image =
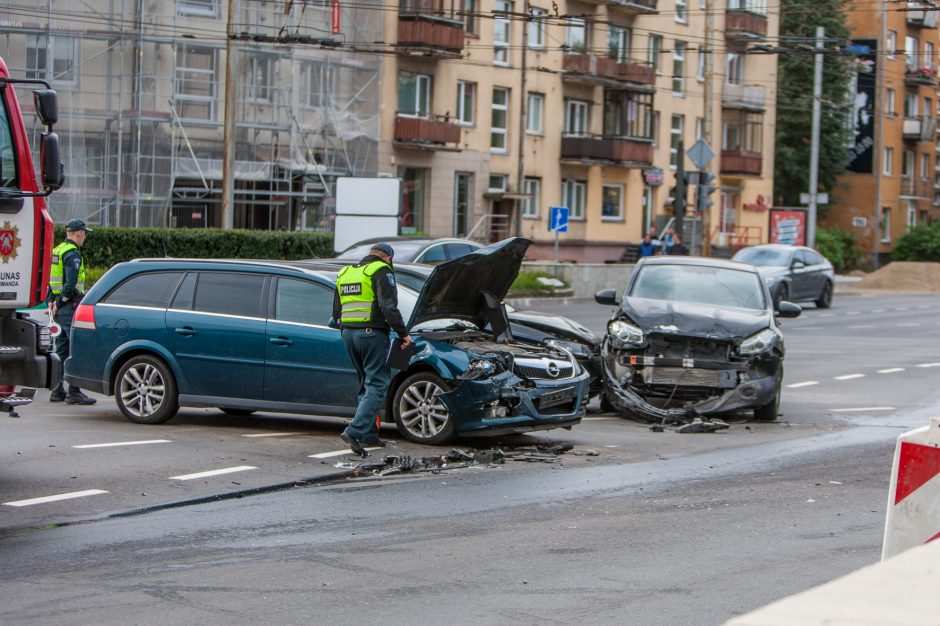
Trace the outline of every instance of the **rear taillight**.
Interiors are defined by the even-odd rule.
[[[94,305],[79,304],[74,314],[72,324],[72,328],[95,330],[96,329],[94,309]]]
[[[15,385],[0,385],[0,398],[8,397],[14,394],[15,390]]]

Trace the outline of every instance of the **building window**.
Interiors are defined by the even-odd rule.
[[[725,110],[723,118],[722,150],[750,152],[757,153],[762,152],[763,112],[740,110]]]
[[[660,112],[654,110],[652,114],[652,121],[653,131],[652,136],[654,149],[658,147],[660,134],[661,120]]]
[[[695,136],[696,140],[703,138],[704,132],[704,118],[697,117],[695,123]]]
[[[307,61],[303,63],[301,70],[301,79],[302,83],[301,98],[302,107],[313,108],[328,106],[335,91],[336,85],[336,75],[335,68],[324,63]]]
[[[511,21],[512,3],[506,0],[497,0],[495,7],[494,32],[494,64],[508,66],[509,64],[509,52],[511,29]]]
[[[887,52],[887,57],[892,60],[896,58],[897,38],[897,32],[893,30],[889,30],[887,34],[887,40],[886,44]]]
[[[48,38],[44,35],[26,35],[26,77],[32,79],[39,79],[59,83],[75,83],[77,79],[78,39],[66,36],[59,36]]]
[[[407,235],[425,232],[425,221],[426,205],[428,198],[428,170],[423,168],[398,167],[398,175],[402,180],[401,234]]]
[[[913,118],[917,117],[919,108],[918,105],[918,98],[916,93],[905,92],[904,113],[905,117],[909,118]]]
[[[576,180],[562,179],[562,204],[569,209],[569,220],[583,220],[586,196],[586,182]]]
[[[488,191],[494,193],[502,193],[507,191],[508,187],[508,176],[504,174],[492,174],[489,176]]]
[[[473,125],[475,121],[475,104],[477,88],[475,83],[462,81],[458,81],[457,88],[457,102],[456,106],[457,116],[457,123],[464,125]]]
[[[614,26],[610,26],[608,34],[608,57],[620,63],[628,63],[631,44],[631,35],[630,30],[622,27]]]
[[[584,19],[567,19],[565,44],[568,50],[575,52],[582,53],[586,51],[587,45],[587,27]]]
[[[725,83],[738,85],[742,83],[745,73],[745,55],[731,51],[727,56],[726,74]]]
[[[894,151],[892,147],[884,147],[884,153],[883,174],[886,176],[892,176],[893,172],[893,159]]]
[[[399,91],[398,108],[398,115],[408,117],[428,117],[430,110],[431,76],[409,72],[399,72],[399,78],[398,87]]]
[[[697,64],[696,79],[700,82],[704,82],[705,78],[705,70],[706,52],[704,46],[698,49]]]
[[[183,15],[191,15],[209,17],[218,17],[218,8],[216,0],[177,0],[177,13]]]
[[[548,10],[537,8],[530,8],[530,15],[531,17],[528,28],[528,47],[535,49],[543,49],[545,46],[545,24],[548,14]]]
[[[674,95],[682,95],[684,92],[684,75],[685,63],[686,43],[682,41],[674,41],[673,60],[672,87],[672,91]]]
[[[472,204],[472,189],[473,173],[457,172],[455,176],[454,222],[453,236],[457,237],[465,237],[469,231],[469,226]]]
[[[886,103],[885,105],[887,114],[892,116],[896,114],[896,93],[895,89],[891,88],[886,88]]]
[[[603,134],[607,137],[624,137],[649,141],[653,139],[653,94],[615,89],[611,89],[604,92],[604,123]]]
[[[880,225],[881,235],[881,243],[890,243],[891,239],[890,230],[890,215],[891,211],[890,207],[883,207],[882,210]]]
[[[910,70],[916,69],[918,62],[917,55],[919,46],[919,42],[916,38],[909,36],[905,36],[905,61],[906,67]]]
[[[743,10],[763,16],[767,17],[767,0],[729,0],[728,5],[728,10]]]
[[[588,115],[589,103],[585,101],[570,99],[566,99],[565,107],[564,134],[570,136],[586,136],[588,127]]]
[[[904,150],[902,156],[902,177],[909,178],[913,176],[915,153],[910,150]]]
[[[930,158],[928,154],[921,154],[920,177],[923,179],[927,179],[929,175],[929,170]]]
[[[530,133],[543,133],[543,120],[544,94],[529,92],[527,100],[527,108],[526,131]]]
[[[464,0],[463,4],[464,10],[463,20],[464,24],[464,31],[468,34],[473,35],[477,35],[477,16],[478,4],[477,0]]]
[[[675,0],[675,21],[681,23],[687,23],[687,7],[686,0]]]
[[[212,48],[183,44],[178,44],[175,77],[175,97],[177,114],[181,119],[198,120],[215,120],[216,82],[216,53]]]
[[[258,55],[249,58],[247,66],[248,77],[247,84],[247,100],[258,103],[268,103],[272,101],[275,66],[275,57]]]
[[[684,155],[679,155],[679,143],[682,141],[684,132],[684,115],[673,114],[671,118],[671,132],[670,155],[670,167],[675,170],[678,166],[679,158]]]
[[[662,44],[663,40],[662,36],[656,35],[650,35],[648,42],[648,62],[656,73],[661,73],[661,62]]]
[[[602,220],[607,221],[623,221],[623,185],[603,185],[602,192]]]
[[[491,150],[494,152],[506,152],[508,149],[508,119],[509,97],[509,89],[500,87],[494,87],[492,101],[491,140]]]
[[[529,195],[522,202],[522,218],[535,219],[540,218],[540,199],[541,179],[537,178],[525,178],[524,183],[524,192]]]
[[[934,51],[934,44],[930,42],[925,42],[924,47],[924,58],[922,64],[924,66],[933,67],[935,66]]]
[[[907,210],[907,230],[913,229],[917,224],[917,215],[916,208],[913,204],[909,204]]]

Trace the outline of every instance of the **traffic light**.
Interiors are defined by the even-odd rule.
[[[673,207],[674,215],[679,216],[684,215],[687,205],[687,197],[688,187],[695,184],[695,180],[694,175],[698,172],[691,172],[677,171],[676,176],[676,184],[669,191],[669,198]]]
[[[714,203],[710,196],[719,188],[715,184],[716,175],[709,172],[701,172],[699,175],[696,197],[696,203],[695,207],[697,212],[706,212]]]

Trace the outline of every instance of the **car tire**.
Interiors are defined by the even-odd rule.
[[[617,411],[616,407],[612,404],[608,398],[606,393],[600,393],[600,407],[602,412],[607,413],[616,413]]]
[[[786,300],[789,296],[789,291],[787,286],[783,283],[777,290],[774,295],[773,303],[774,307],[774,311],[779,311],[781,302]]]
[[[249,416],[255,413],[255,410],[239,409],[235,408],[219,407],[219,410],[226,414],[230,416],[237,417]]]
[[[833,288],[831,283],[827,281],[824,286],[823,290],[819,297],[815,302],[817,308],[826,309],[830,308],[832,303]]]
[[[767,404],[754,408],[754,416],[755,420],[765,422],[773,422],[777,420],[779,413],[779,408],[782,391],[782,386],[783,374],[782,367],[775,382],[775,390],[774,397]]]
[[[166,363],[161,359],[152,355],[140,355],[129,359],[120,369],[115,380],[115,398],[119,409],[132,422],[143,424],[158,424],[166,422],[178,412],[178,391],[174,376]]]
[[[453,416],[440,399],[434,395],[447,389],[444,382],[438,375],[428,372],[420,372],[407,377],[395,391],[392,406],[392,412],[397,427],[401,435],[412,442],[430,445],[444,444],[456,438],[456,424]]]

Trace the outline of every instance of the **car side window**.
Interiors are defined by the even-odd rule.
[[[796,261],[803,264],[807,266],[813,264],[812,260],[807,252],[803,250],[799,250],[796,252],[795,259]]]
[[[448,259],[456,259],[471,253],[474,249],[470,245],[461,243],[451,243],[445,245],[447,251],[446,255]]]
[[[265,275],[231,272],[201,272],[196,286],[194,300],[194,309],[198,311],[249,317],[263,317],[261,300],[265,278]]]
[[[198,274],[194,272],[189,272],[184,279],[174,299],[170,308],[180,310],[192,310],[196,281]]]
[[[435,245],[424,251],[417,262],[431,264],[441,263],[447,260],[445,253],[444,245]]]
[[[325,287],[308,281],[285,278],[279,278],[276,291],[275,308],[275,320],[323,326],[327,326],[332,315],[333,292]]]
[[[814,251],[807,251],[806,254],[808,259],[808,263],[814,265],[820,265],[825,263],[824,257],[818,253]]]
[[[101,301],[108,304],[158,308],[165,309],[169,304],[171,298],[182,277],[183,272],[148,272],[133,276],[119,285]]]

